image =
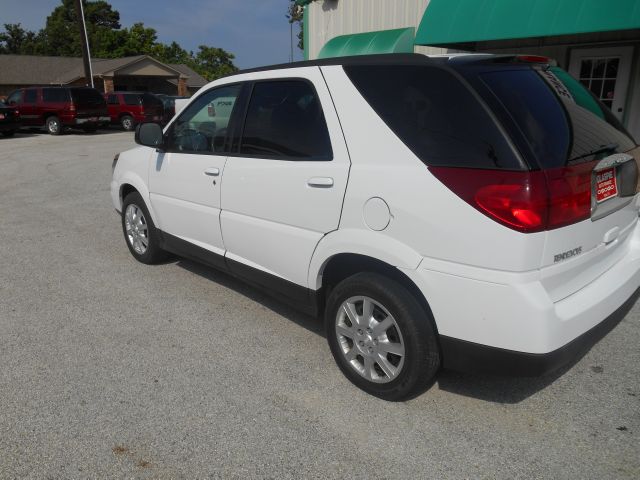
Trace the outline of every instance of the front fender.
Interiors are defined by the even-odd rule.
[[[341,229],[328,234],[320,240],[315,250],[310,263],[308,278],[308,287],[313,290],[318,290],[322,285],[322,275],[324,268],[331,257],[338,254],[350,253],[372,257],[395,267],[409,269],[416,269],[422,260],[422,256],[416,251],[404,244],[379,232],[361,229]]]
[[[127,184],[130,185],[136,189],[142,197],[152,218],[154,225],[159,226],[157,219],[157,216],[150,201],[150,197],[148,187],[142,178],[137,174],[128,170],[121,176],[117,180],[120,205],[121,209],[123,200],[121,192],[122,192],[122,187]]]

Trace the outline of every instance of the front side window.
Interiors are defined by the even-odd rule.
[[[270,158],[280,158],[310,160],[331,160],[332,153],[328,130],[320,103],[316,93],[309,82],[298,80],[283,80],[258,82],[254,86],[249,104],[241,141],[240,153]]]
[[[33,89],[27,89],[29,90],[25,90],[24,103],[35,103],[37,98],[37,90]]]
[[[241,89],[241,85],[231,85],[210,90],[196,98],[180,115],[174,123],[168,134],[169,151],[184,153],[215,153],[228,151],[227,143],[229,123]]]

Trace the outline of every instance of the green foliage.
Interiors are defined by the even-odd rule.
[[[290,3],[288,7],[286,17],[291,24],[297,24],[299,27],[299,31],[297,35],[298,41],[297,45],[300,50],[304,50],[304,33],[303,22],[304,24],[303,8],[294,0],[290,0]]]
[[[167,45],[157,41],[157,31],[140,23],[136,23],[129,28],[121,28],[120,15],[107,1],[101,0],[92,1],[82,0],[88,37],[92,58],[117,58],[139,55],[149,55],[164,63],[179,64],[186,64],[207,79],[211,80],[238,70],[233,63],[234,55],[222,49],[201,45],[196,54],[187,51],[174,41]],[[45,27],[37,33],[23,29],[19,24],[4,24],[4,32],[0,32],[0,54],[68,56],[78,57],[82,55],[79,30],[74,0],[61,0],[61,5],[57,6],[47,18]]]

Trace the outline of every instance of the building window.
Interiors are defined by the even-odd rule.
[[[611,108],[613,103],[616,83],[620,61],[620,57],[598,57],[596,58],[585,58],[581,60],[580,69],[580,82],[608,107]]]

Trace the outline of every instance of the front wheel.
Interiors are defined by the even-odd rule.
[[[48,133],[52,135],[60,135],[62,132],[62,124],[57,116],[51,116],[47,118],[45,123]]]
[[[127,195],[123,202],[122,213],[122,227],[126,242],[129,249],[134,258],[142,263],[149,264],[157,263],[167,257],[167,253],[160,248],[158,232],[143,200],[139,193],[134,192]]]
[[[351,382],[366,392],[385,400],[398,401],[414,397],[430,386],[440,366],[440,355],[434,323],[430,313],[423,308],[413,295],[398,282],[382,275],[374,273],[360,273],[344,280],[333,289],[327,301],[325,324],[328,342],[335,360],[341,370]]]

